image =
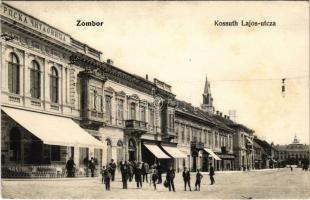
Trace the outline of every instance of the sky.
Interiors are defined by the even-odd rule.
[[[172,90],[178,99],[189,102],[196,106],[200,106],[202,102],[202,96],[206,75],[210,83],[215,109],[227,115],[229,110],[236,110],[236,121],[254,130],[257,136],[275,144],[290,144],[296,134],[301,143],[309,143],[309,3],[305,1],[301,2],[292,1],[286,2],[277,1],[259,2],[235,2],[231,1],[209,2],[198,1],[194,2],[159,2],[155,1],[147,2],[134,1],[128,2],[73,1],[47,2],[9,2],[9,4],[67,33],[72,37],[94,48],[103,52],[103,61],[109,58],[114,61],[114,65],[131,73],[144,77],[147,73],[150,79],[156,78],[172,86]],[[261,27],[245,27],[240,25],[241,20],[248,21],[275,21],[277,26]],[[76,27],[76,20],[89,21],[103,21],[104,25],[100,27]],[[219,26],[214,25],[214,20],[225,21],[239,21],[239,26],[235,27]],[[285,83],[286,87],[285,98],[281,94],[281,78],[286,78]]]

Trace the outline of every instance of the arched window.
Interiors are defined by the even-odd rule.
[[[30,83],[30,89],[31,97],[34,98],[40,98],[40,67],[38,63],[34,60],[31,63]]]
[[[19,93],[20,88],[19,88],[20,66],[18,58],[16,54],[14,53],[10,53],[9,57],[8,66],[8,84],[9,92],[16,94],[20,94]]]
[[[123,159],[123,143],[120,139],[117,143],[117,163],[121,162]]]
[[[56,103],[58,103],[58,82],[59,76],[58,78],[58,73],[55,67],[53,67],[51,68],[50,83],[50,94],[51,102]]]

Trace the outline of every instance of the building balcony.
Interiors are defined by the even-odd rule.
[[[174,130],[175,132],[174,128],[168,127],[167,128],[167,133],[170,135],[175,135],[175,133]]]
[[[82,118],[82,123],[84,127],[88,127],[99,128],[99,127],[104,125],[104,113],[100,111],[94,110],[87,110],[87,111],[83,113]]]
[[[134,120],[125,120],[125,130],[128,132],[134,132],[145,133],[147,130],[147,123],[142,121]]]
[[[191,147],[192,149],[196,149],[200,150],[204,149],[204,143],[200,142],[192,141],[191,143]]]

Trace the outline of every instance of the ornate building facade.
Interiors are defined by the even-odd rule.
[[[208,172],[210,164],[214,165],[216,170],[229,170],[240,169],[240,166],[253,166],[251,140],[254,132],[244,126],[233,122],[218,112],[214,113],[213,100],[211,93],[210,84],[206,79],[202,108],[195,107],[188,103],[176,99],[171,90],[171,86],[164,82],[157,79],[152,81],[125,71],[115,66],[112,60],[103,61],[101,52],[73,38],[68,34],[7,4],[1,3],[1,10],[1,57],[1,144],[2,172],[9,174],[18,174],[22,173],[28,176],[35,176],[39,174],[38,169],[45,165],[52,175],[63,175],[66,161],[72,156],[77,166],[77,175],[86,175],[87,161],[93,156],[98,166],[106,165],[113,159],[118,163],[123,160],[132,161],[142,161],[150,164],[161,163],[165,168],[172,166],[181,171],[185,166],[194,171],[198,169]]]
[[[27,168],[27,166],[46,165],[63,166],[70,157],[74,158],[76,164],[82,166],[86,158],[96,157],[98,165],[103,161],[105,143],[88,131],[78,126],[81,120],[80,111],[80,101],[81,95],[79,91],[78,76],[84,69],[71,63],[70,58],[73,53],[80,52],[98,61],[102,53],[72,38],[67,34],[15,8],[3,3],[1,7],[1,75],[1,147],[2,167],[23,166],[16,170],[28,171],[37,171],[34,167]]]
[[[291,165],[296,165],[300,166],[303,164],[308,164],[309,166],[310,150],[310,146],[305,144],[300,143],[296,135],[295,136],[291,144],[285,145],[277,145],[273,147],[277,150],[275,157],[275,158],[278,162],[280,166]]]
[[[73,157],[78,169],[83,171],[90,157],[95,157],[99,166],[108,164],[112,158],[117,161],[126,160],[146,161],[152,163],[160,161],[167,164],[173,162],[173,156],[178,153],[174,139],[174,123],[175,95],[171,93],[171,86],[159,80],[150,81],[144,78],[128,73],[114,66],[111,60],[103,61],[101,52],[73,38],[67,34],[7,4],[1,4],[1,22],[2,28],[1,37],[2,41],[1,50],[2,61],[1,66],[1,100],[2,166],[23,166],[17,170],[32,171],[33,166],[48,165],[54,166],[53,169],[63,168],[69,157]],[[161,144],[165,143],[169,149],[175,151],[168,156]],[[26,165],[33,165],[27,169]]]

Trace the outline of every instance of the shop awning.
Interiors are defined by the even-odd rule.
[[[250,144],[254,144],[253,143],[247,136],[246,139]]]
[[[208,153],[210,153],[208,154],[216,160],[221,160],[221,158],[220,158],[210,149],[204,148],[204,150]]]
[[[183,153],[176,147],[164,146],[162,146],[165,151],[171,156],[174,158],[186,158],[187,156]]]
[[[68,118],[51,115],[36,112],[28,111],[17,109],[2,107],[2,110],[19,124],[31,133],[40,139],[45,144],[52,145],[69,146],[88,147],[103,148],[104,144],[92,136],[83,129],[76,123],[72,119]]]
[[[155,144],[144,144],[144,145],[147,149],[151,151],[151,152],[156,158],[161,159],[170,159],[170,157],[166,154]]]

